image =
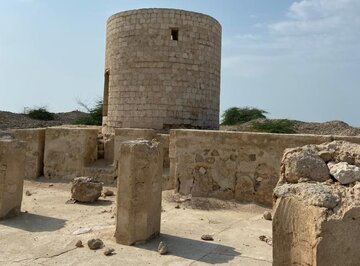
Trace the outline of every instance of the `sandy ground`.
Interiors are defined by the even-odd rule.
[[[170,201],[170,192],[164,192],[163,201],[161,236],[145,244],[133,246],[117,245],[113,236],[115,229],[115,197],[102,198],[96,203],[91,205],[81,204],[64,204],[70,197],[70,185],[60,183],[32,182],[26,181],[24,187],[24,195],[21,215],[15,218],[0,221],[0,265],[123,265],[234,265],[240,265],[251,266],[272,264],[272,247],[258,239],[260,235],[271,237],[271,222],[263,219],[262,214],[265,209],[254,205],[240,205],[236,204],[215,210],[205,210],[193,209],[182,204],[180,209],[175,209],[177,203]],[[105,248],[95,251],[89,249],[85,243],[92,238],[99,238],[103,240],[106,247],[115,248],[115,255],[107,257],[103,253]],[[157,247],[160,241],[165,241],[169,248],[169,254],[161,256],[157,251]],[[211,234],[215,237],[213,242],[201,241],[202,234]],[[77,230],[82,228],[91,228],[91,232],[78,235],[72,234]],[[79,239],[86,245],[82,248],[76,248],[75,244]],[[27,190],[31,192],[31,196],[25,196]]]

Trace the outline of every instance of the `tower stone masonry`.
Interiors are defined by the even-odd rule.
[[[158,130],[176,128],[218,129],[219,123],[220,76],[221,58],[221,25],[213,18],[203,14],[181,10],[167,9],[141,9],[117,13],[109,18],[107,23],[104,98],[103,126],[105,131],[114,131],[114,128],[149,128]]]

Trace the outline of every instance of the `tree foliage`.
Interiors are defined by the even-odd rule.
[[[33,119],[47,121],[56,119],[55,118],[55,114],[48,111],[46,107],[35,107],[37,108],[32,108],[27,110],[25,113],[27,116]]]
[[[285,119],[281,119],[279,120],[268,120],[259,122],[255,121],[252,123],[252,127],[257,131],[261,132],[274,133],[278,133],[293,134],[297,132],[294,128],[294,124],[292,121]]]
[[[76,120],[74,124],[83,125],[102,125],[103,107],[103,102],[102,100],[98,100],[95,105],[94,107],[89,107],[83,103],[79,101],[77,102],[88,111],[89,115],[90,116],[82,117]]]
[[[224,111],[222,115],[222,125],[233,125],[245,123],[250,121],[253,120],[261,118],[266,118],[265,114],[268,112],[260,109],[247,107],[243,108],[236,107],[232,107]]]

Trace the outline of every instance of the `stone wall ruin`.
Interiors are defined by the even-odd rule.
[[[360,257],[356,243],[360,237],[360,145],[341,141],[336,141],[319,145],[312,145],[286,150],[282,159],[280,180],[274,191],[275,211],[273,222],[273,266],[294,265],[333,266],[341,265],[348,266],[359,265]]]

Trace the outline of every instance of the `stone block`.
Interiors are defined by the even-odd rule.
[[[31,179],[35,179],[43,175],[44,159],[45,134],[45,128],[37,128],[35,129],[20,129],[14,130],[14,134],[15,138],[25,142],[26,152],[25,174],[25,178]]]
[[[117,243],[129,245],[145,241],[154,237],[160,233],[162,178],[163,157],[161,146],[156,141],[138,140],[125,142],[121,145],[118,175],[118,180],[116,230],[115,235]]]
[[[151,140],[155,138],[156,134],[155,130],[149,129],[124,128],[117,128],[116,130],[115,128],[114,147],[114,152],[114,161],[117,162],[121,153],[121,146],[123,142],[140,139]]]
[[[0,139],[0,219],[5,218],[16,216],[20,213],[23,191],[23,185],[25,173],[25,151],[26,147],[24,142],[12,139]]]
[[[97,160],[97,139],[99,131],[98,127],[91,127],[87,128],[79,127],[53,127],[46,129],[45,140],[44,167],[44,173],[45,177],[50,179],[55,178],[70,180],[78,176],[83,176],[84,168]]]

